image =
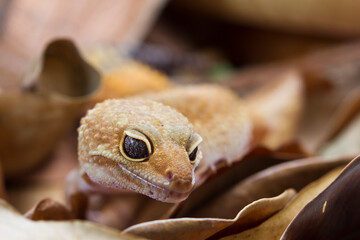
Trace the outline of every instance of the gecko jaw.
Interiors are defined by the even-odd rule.
[[[141,177],[127,169],[126,167],[119,163],[118,162],[118,166],[127,173],[131,175],[133,177],[139,180],[144,184],[141,189],[130,188],[130,190],[141,193],[153,199],[165,202],[174,203],[179,202],[184,200],[188,197],[192,190],[191,190],[187,192],[178,192],[168,189],[159,186]]]
[[[105,158],[108,160],[116,163],[118,167],[120,167],[123,172],[134,179],[139,180],[132,183],[137,183],[132,186],[121,184],[121,179],[119,184],[111,184],[113,188],[122,188],[130,190],[147,196],[156,200],[165,202],[174,203],[180,202],[184,200],[189,196],[193,189],[188,190],[190,191],[180,192],[176,191],[159,186],[152,182],[134,173],[128,169],[122,164],[120,163],[121,159],[117,158],[114,154],[103,150],[104,151],[89,151],[90,156],[100,156]],[[193,177],[192,185],[194,186],[195,180]]]

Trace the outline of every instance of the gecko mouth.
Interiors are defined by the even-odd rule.
[[[179,192],[159,186],[141,177],[127,169],[126,167],[119,163],[118,162],[118,166],[122,168],[125,172],[132,176],[135,179],[140,180],[141,184],[140,189],[130,188],[128,189],[134,191],[135,191],[157,200],[165,202],[174,203],[179,202],[184,200],[188,197],[192,190],[192,189],[186,192]]]
[[[136,174],[129,170],[123,165],[118,162],[116,163],[126,175],[130,176],[133,186],[125,185],[121,186],[124,188],[147,196],[156,200],[165,202],[174,203],[182,201],[186,199],[192,191],[192,188],[188,191],[183,192],[179,192],[159,186],[152,182]],[[109,161],[115,163],[111,159],[115,158],[109,154],[102,152],[92,151],[89,155],[95,156],[99,156],[103,157]],[[119,187],[114,187],[117,188]]]

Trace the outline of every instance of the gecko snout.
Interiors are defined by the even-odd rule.
[[[192,189],[193,185],[193,182],[191,177],[183,178],[178,175],[170,170],[167,170],[166,173],[166,177],[169,182],[169,186],[172,191],[179,192],[188,192]]]

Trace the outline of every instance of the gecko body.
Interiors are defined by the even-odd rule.
[[[218,160],[225,160],[229,162],[242,156],[248,148],[252,139],[253,127],[247,109],[239,98],[227,88],[211,85],[199,85],[201,86],[181,87],[154,94],[150,94],[124,99],[107,100],[91,109],[81,121],[81,125],[78,130],[79,134],[79,140],[78,151],[81,176],[86,176],[91,182],[106,189],[125,189],[137,192],[158,200],[166,202],[178,202],[186,199],[193,189],[195,182],[194,170],[200,162],[204,166],[213,168]]]

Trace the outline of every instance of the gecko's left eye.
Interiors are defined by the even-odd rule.
[[[152,152],[152,148],[150,142],[147,137],[143,134],[135,130],[125,130],[124,133],[122,140],[120,144],[120,151],[125,158],[132,161],[142,161],[148,158]]]
[[[186,149],[187,149],[189,155],[189,159],[192,164],[194,164],[196,163],[198,148],[199,144],[203,141],[202,140],[201,136],[195,133],[196,134],[191,135],[191,136],[188,141]]]
[[[196,158],[197,153],[198,149],[198,147],[196,147],[189,155],[189,157],[190,161],[194,161]]]

